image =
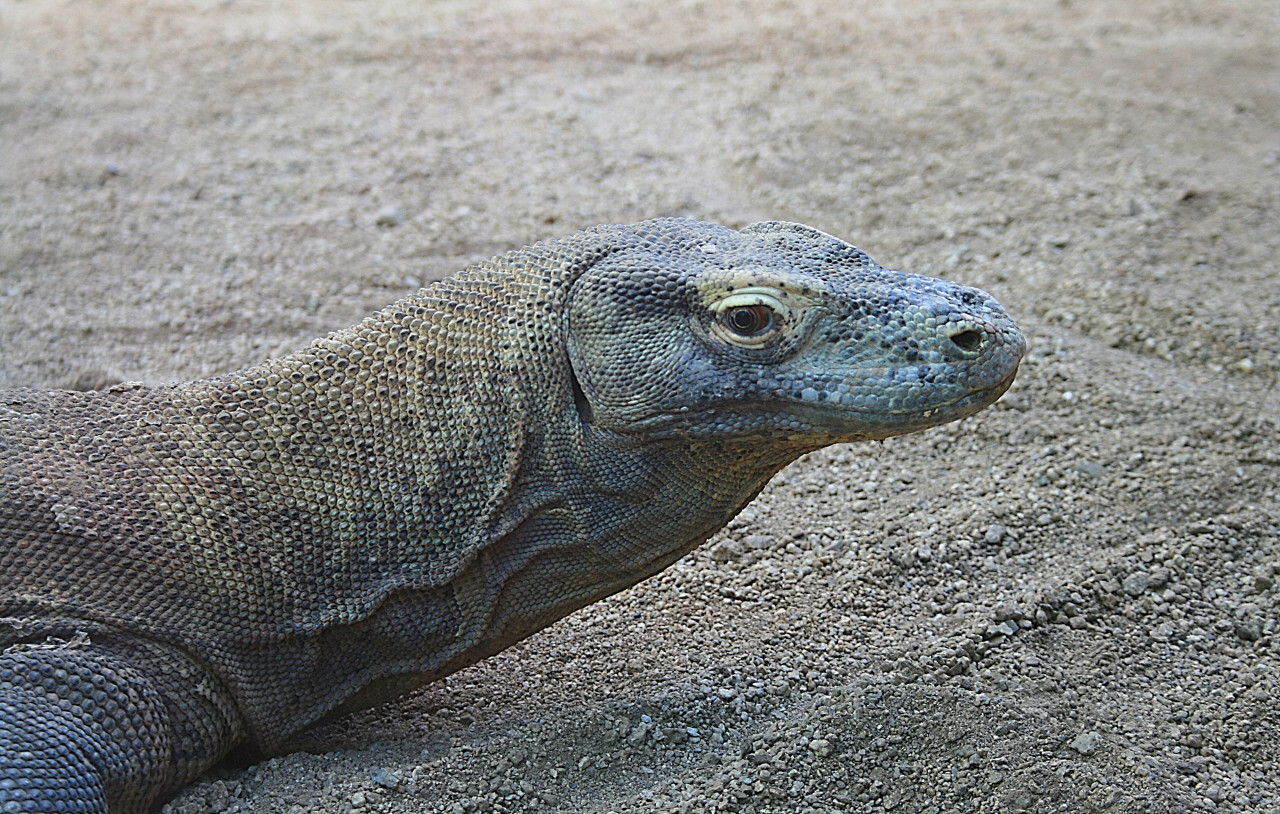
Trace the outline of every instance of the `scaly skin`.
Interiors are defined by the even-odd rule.
[[[130,385],[89,393],[18,390],[0,394],[0,810],[145,811],[247,740],[269,754],[318,721],[384,701],[482,659],[583,606],[654,575],[709,537],[749,502],[782,466],[824,445],[904,434],[969,415],[994,401],[1010,384],[1025,345],[1016,327],[990,296],[956,284],[885,270],[850,245],[804,226],[765,222],[739,232],[709,224],[668,219],[591,230],[481,263],[283,359],[208,380],[153,388]]]

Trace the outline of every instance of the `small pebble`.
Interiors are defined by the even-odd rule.
[[[739,558],[743,552],[743,546],[738,540],[731,538],[726,538],[717,542],[712,548],[710,552],[711,558],[717,562],[727,562]]]
[[[401,781],[401,777],[398,773],[386,768],[381,768],[374,772],[371,779],[378,785],[389,789],[393,789],[399,786]]]
[[[1098,749],[1100,738],[1096,732],[1088,732],[1077,735],[1071,742],[1070,747],[1081,755],[1086,756],[1094,754]]]
[[[824,758],[829,756],[833,753],[834,749],[829,740],[823,739],[816,739],[809,742],[808,748],[818,756]]]
[[[400,207],[396,206],[388,206],[379,211],[375,219],[375,225],[380,227],[391,228],[399,226],[404,222],[405,218],[404,214]]]
[[[1138,571],[1131,574],[1124,579],[1122,583],[1122,588],[1127,595],[1134,597],[1139,596],[1147,590],[1150,584],[1150,576],[1145,572]]]

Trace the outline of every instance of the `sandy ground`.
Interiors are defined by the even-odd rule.
[[[522,811],[1267,812],[1280,810],[1280,281],[1280,6],[1272,2],[823,2],[617,2],[514,0],[474,3],[0,0],[0,385],[84,387],[207,376],[293,349],[475,259],[591,225],[674,213],[737,225],[770,218],[798,220],[852,240],[887,265],[974,283],[996,294],[1028,330],[1032,348],[1016,386],[997,407],[963,423],[878,445],[829,449],[791,467],[727,530],[662,576],[577,614],[501,655],[399,702],[321,730],[288,756],[222,770],[172,801],[170,812]]]

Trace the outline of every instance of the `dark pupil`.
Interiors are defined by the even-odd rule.
[[[767,324],[768,318],[763,306],[753,306],[732,309],[729,314],[728,324],[731,329],[738,334],[749,335],[761,331]]]

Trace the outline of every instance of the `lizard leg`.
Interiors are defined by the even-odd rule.
[[[86,646],[68,645],[15,645],[0,654],[0,812],[146,812],[158,792],[171,783],[172,764],[166,708],[141,675],[127,663]]]

